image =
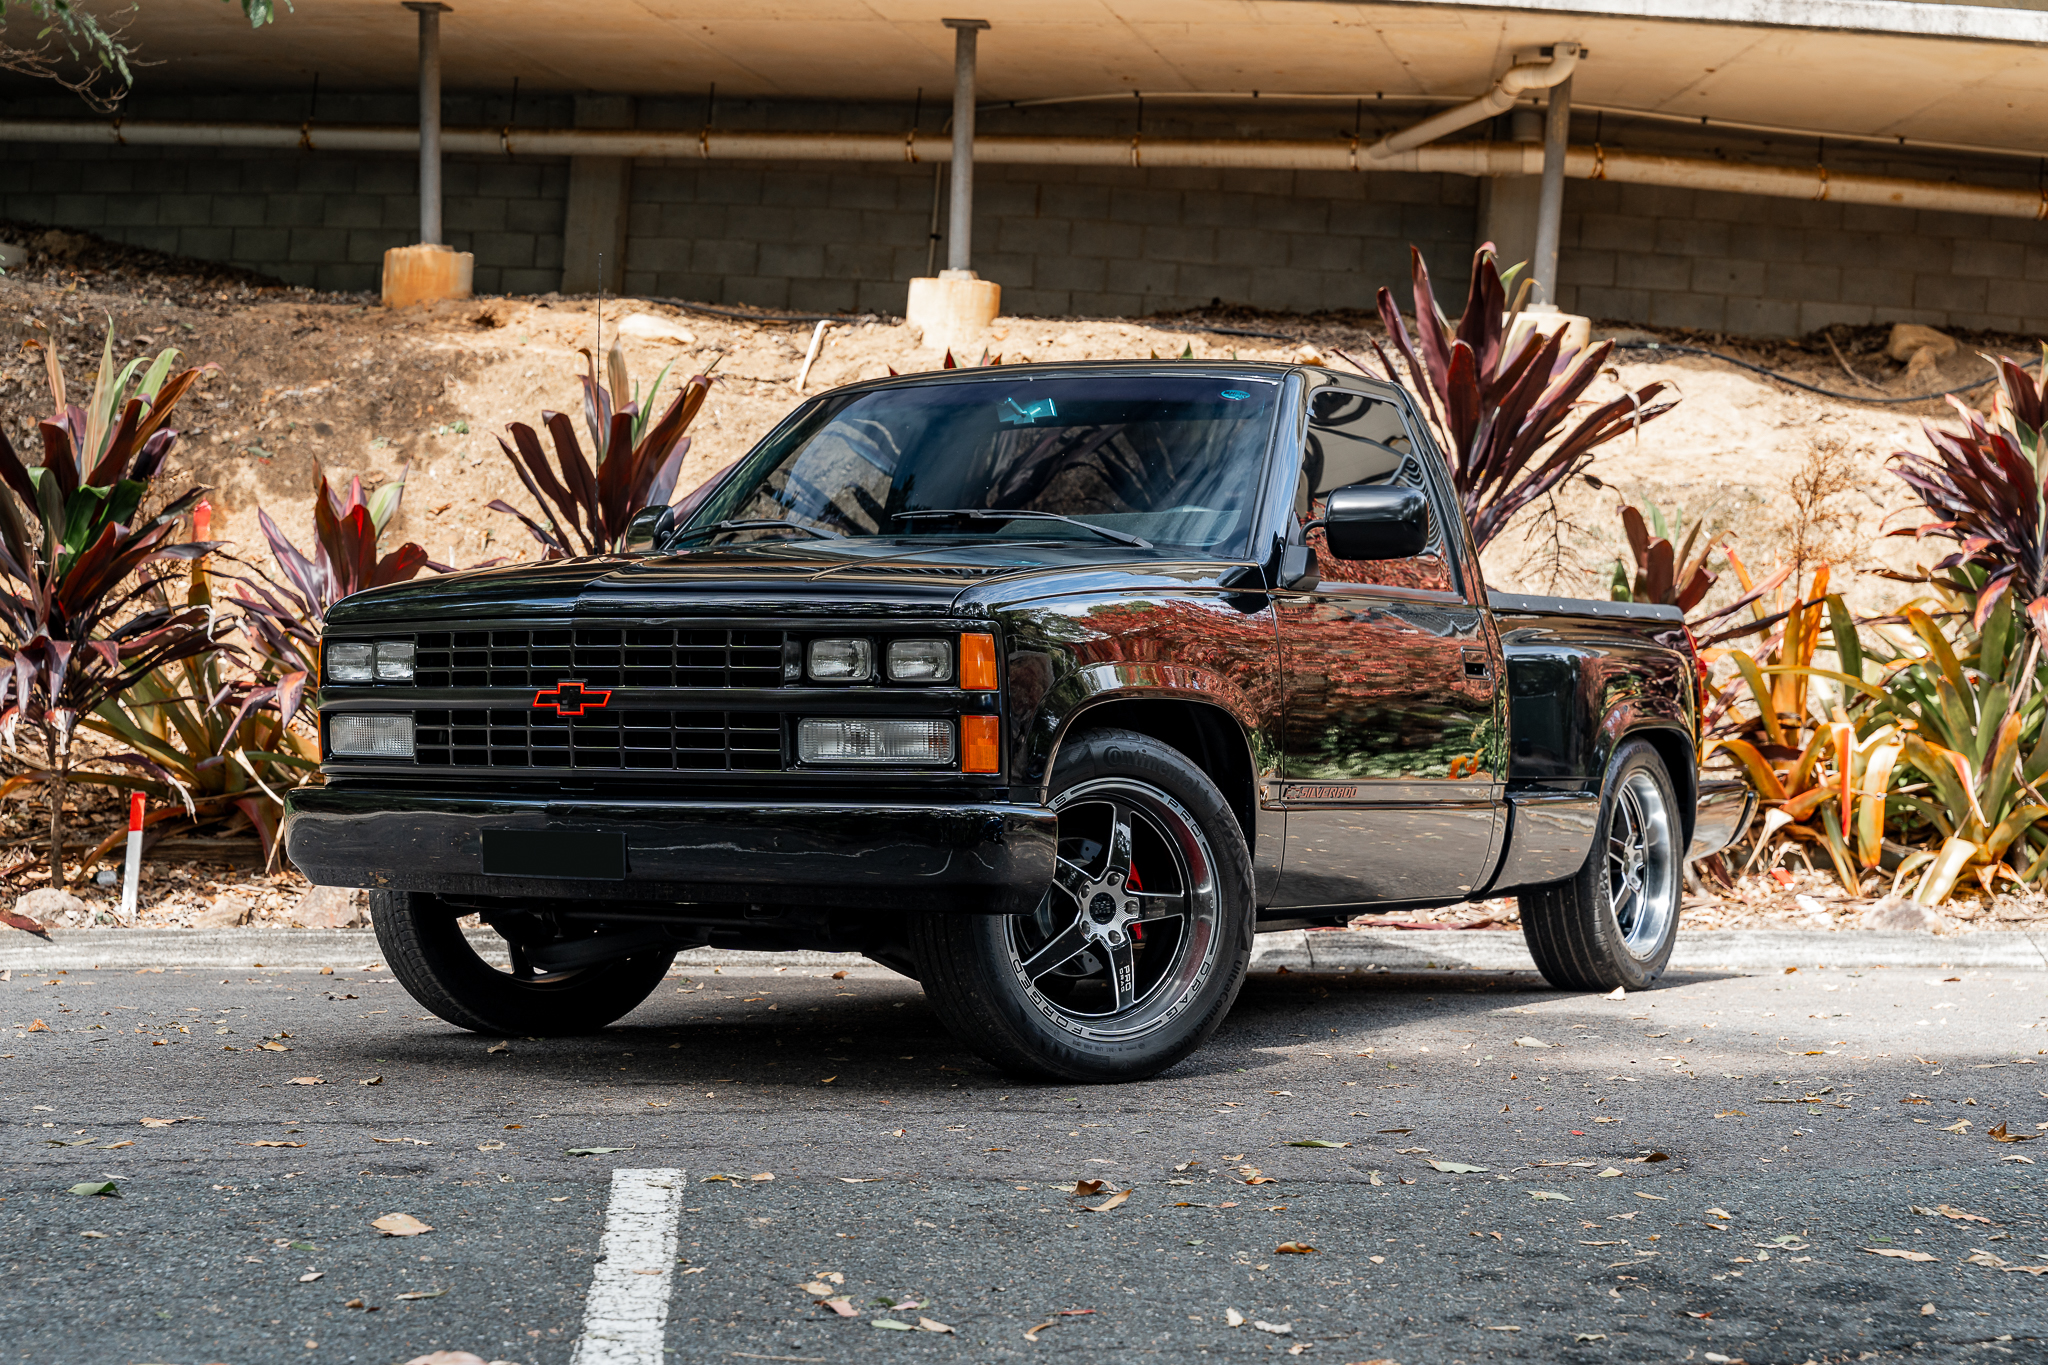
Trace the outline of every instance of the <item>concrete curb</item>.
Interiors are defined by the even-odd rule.
[[[0,930],[0,970],[22,971],[163,969],[213,971],[358,969],[383,959],[371,930],[230,929],[52,930],[49,944],[18,931]],[[1671,967],[1674,972],[1780,973],[1786,966],[1992,968],[2048,971],[2048,936],[2007,930],[1949,937],[1910,932],[1762,930],[1718,930],[1681,934]],[[1521,934],[1501,931],[1415,931],[1351,929],[1265,934],[1256,941],[1254,969],[1304,971],[1349,969],[1535,971]],[[779,967],[795,970],[881,969],[857,954],[696,949],[677,956],[679,969],[758,972]],[[487,960],[504,963],[501,939],[477,929],[470,937]]]

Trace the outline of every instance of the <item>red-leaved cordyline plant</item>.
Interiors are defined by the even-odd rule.
[[[1978,600],[1972,624],[1980,629],[1996,602],[2011,593],[2038,638],[2048,643],[2048,497],[2044,497],[2041,461],[2048,456],[2048,398],[2043,384],[2007,357],[1997,358],[1998,390],[1988,420],[1953,395],[1948,399],[1965,421],[1960,434],[1923,424],[1934,453],[1930,458],[1908,451],[1895,452],[1896,471],[1936,519],[1890,534],[1955,540],[1961,548],[1932,567],[1933,574],[1948,573],[1946,586]],[[1976,569],[1985,575],[1980,586],[1965,569]]]
[[[1677,401],[1651,402],[1667,386],[1655,382],[1599,405],[1572,422],[1572,407],[1604,368],[1613,343],[1601,342],[1582,353],[1565,349],[1563,328],[1546,335],[1520,323],[1519,309],[1512,316],[1491,242],[1476,251],[1466,305],[1455,324],[1438,309],[1421,252],[1411,246],[1416,335],[1412,337],[1389,290],[1378,290],[1379,313],[1443,442],[1454,483],[1480,548],[1499,535],[1514,514],[1587,466],[1592,449],[1668,411]],[[1394,363],[1381,351],[1390,379]]]
[[[310,555],[301,552],[261,508],[258,520],[286,582],[261,577],[240,579],[237,589],[261,682],[239,700],[243,713],[260,706],[275,706],[288,725],[304,701],[316,664],[319,636],[326,611],[342,598],[363,590],[410,580],[426,567],[446,573],[448,566],[432,563],[421,545],[408,542],[380,556],[378,540],[397,512],[406,482],[405,474],[366,495],[359,475],[337,494],[322,471],[314,477],[314,547]]]
[[[80,719],[161,666],[218,650],[221,622],[210,609],[174,602],[162,589],[175,574],[168,561],[191,561],[212,546],[172,540],[184,515],[202,496],[196,487],[149,514],[140,509],[178,436],[164,422],[202,370],[171,371],[178,352],[167,349],[145,368],[139,358],[115,374],[110,328],[97,381],[86,406],[70,403],[55,352],[44,350],[54,413],[38,425],[44,453],[40,464],[27,465],[0,431],[0,555],[0,739],[12,750],[18,727],[26,723],[44,736],[45,767],[9,781],[44,785],[50,801],[48,862],[54,886],[65,885],[62,818],[65,789],[74,765],[88,761],[123,762],[154,769],[140,754],[79,757],[72,741]]]
[[[623,354],[615,348],[609,359],[609,386],[599,381],[595,360],[585,351],[588,372],[582,377],[586,425],[596,452],[595,466],[583,453],[567,415],[545,410],[541,418],[553,441],[556,456],[552,463],[533,428],[521,422],[509,424],[512,443],[498,442],[542,514],[545,526],[502,500],[490,501],[489,508],[518,517],[542,547],[544,560],[616,551],[634,513],[644,506],[669,503],[689,441],[685,430],[703,406],[712,380],[706,373],[690,377],[659,420],[649,420],[667,367],[660,372],[643,403],[628,383]]]

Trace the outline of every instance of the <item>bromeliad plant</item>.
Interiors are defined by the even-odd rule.
[[[554,443],[552,462],[533,428],[516,421],[508,427],[513,443],[498,442],[541,513],[541,523],[500,499],[487,506],[518,518],[542,547],[544,560],[617,551],[633,514],[645,505],[669,503],[689,441],[685,431],[704,404],[712,379],[704,373],[689,378],[659,420],[651,416],[669,366],[662,368],[643,400],[629,380],[623,353],[615,347],[608,358],[608,384],[600,382],[595,359],[586,351],[587,374],[582,377],[586,427],[596,454],[594,463],[584,455],[568,415],[543,411],[542,421]]]
[[[1931,578],[1976,599],[1972,623],[1980,629],[1994,606],[2009,596],[2015,597],[2036,638],[2048,643],[2048,494],[2044,494],[2042,462],[2047,457],[2048,379],[2036,379],[2007,357],[1995,360],[1999,387],[1988,419],[1952,395],[1949,400],[1965,421],[1960,434],[1923,424],[1934,453],[1931,458],[1907,451],[1895,452],[1895,473],[1911,487],[1934,520],[1891,533],[1956,541],[1958,550],[1932,567]],[[1981,568],[1981,579],[1961,571]]]
[[[1674,605],[1689,613],[1705,598],[1717,577],[1706,568],[1715,546],[1708,544],[1693,553],[1706,524],[1696,519],[1686,533],[1681,547],[1674,548],[1672,538],[1684,520],[1681,512],[1668,522],[1661,508],[1647,501],[1642,509],[1624,505],[1620,514],[1634,563],[1633,576],[1625,562],[1617,556],[1610,591],[1611,600]]]
[[[1378,291],[1378,310],[1394,345],[1406,362],[1412,383],[1445,448],[1454,483],[1479,548],[1497,537],[1516,513],[1586,467],[1595,448],[1671,410],[1677,400],[1653,401],[1667,386],[1657,381],[1573,416],[1574,407],[1606,366],[1613,342],[1600,342],[1582,353],[1566,347],[1563,329],[1541,332],[1519,308],[1526,286],[1511,311],[1491,243],[1476,252],[1465,309],[1455,324],[1438,308],[1421,251],[1411,247],[1416,329],[1412,337],[1389,290]],[[1379,353],[1390,378],[1396,370],[1384,350]]]
[[[149,773],[94,775],[80,779],[152,793],[159,803],[145,818],[146,826],[177,825],[198,829],[224,821],[245,822],[256,831],[267,858],[274,858],[283,791],[311,780],[318,770],[318,745],[310,732],[290,724],[305,686],[305,673],[251,677],[246,667],[229,668],[229,651],[183,659],[156,669],[121,694],[106,700],[84,724],[150,761]],[[193,562],[184,598],[188,606],[212,609],[212,578],[204,559]],[[118,830],[85,857],[88,868],[126,837]],[[256,624],[253,611],[242,618],[245,626]]]
[[[262,576],[241,578],[236,589],[260,680],[245,706],[272,706],[286,726],[297,716],[317,667],[319,638],[326,611],[342,598],[363,590],[410,580],[427,567],[446,573],[447,566],[433,563],[420,545],[409,542],[380,555],[381,536],[399,509],[406,481],[405,474],[366,495],[360,476],[352,478],[343,493],[336,493],[323,472],[316,472],[314,490],[314,541],[311,555],[301,552],[261,508],[257,516],[284,582]]]
[[[74,767],[103,760],[148,765],[136,755],[82,755],[73,742],[79,721],[159,668],[218,651],[222,622],[206,607],[169,602],[163,591],[174,561],[191,561],[212,547],[173,540],[183,516],[202,496],[195,487],[151,512],[143,508],[177,436],[165,423],[202,371],[191,367],[173,374],[179,353],[168,348],[146,366],[139,359],[115,371],[110,326],[95,387],[83,406],[70,401],[55,351],[44,350],[54,414],[39,424],[43,459],[27,465],[0,432],[0,593],[0,737],[11,750],[23,724],[42,734],[43,766],[11,781],[43,785],[49,804],[48,859],[53,885],[64,887],[63,802]]]

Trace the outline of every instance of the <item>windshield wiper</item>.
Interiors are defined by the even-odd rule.
[[[726,520],[681,531],[671,537],[664,548],[672,547],[682,540],[719,532],[776,528],[794,530],[818,539],[839,539],[844,537],[802,523],[778,519],[749,519],[745,520]]]
[[[1102,527],[1062,514],[1029,510],[958,508],[954,509],[923,509],[892,514],[894,520],[938,519],[997,520],[1004,521],[1022,519],[1057,521],[1080,527],[1113,542],[1146,549],[1153,548],[1152,543],[1138,536]]]

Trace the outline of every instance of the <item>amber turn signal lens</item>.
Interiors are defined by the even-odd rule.
[[[997,678],[994,642],[991,634],[963,634],[960,638],[960,686],[966,690],[996,690]]]
[[[998,719],[991,716],[968,716],[961,719],[961,771],[972,773],[996,773],[999,769]],[[989,637],[966,637],[985,639]]]

